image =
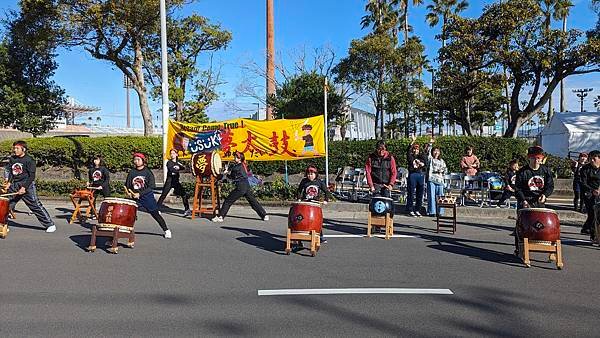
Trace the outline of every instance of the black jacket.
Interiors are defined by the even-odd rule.
[[[328,190],[326,185],[323,181],[318,178],[312,181],[307,178],[303,178],[298,187],[298,193],[297,191],[298,199],[308,201],[318,200],[321,193],[324,195],[325,201],[329,201],[328,194]]]
[[[186,166],[180,162],[169,160],[167,163],[167,180],[171,180],[172,183],[179,182],[180,177],[180,173],[185,171],[186,170]]]
[[[427,171],[427,157],[422,152],[418,152],[420,153],[416,155],[412,152],[412,148],[411,150],[410,146],[407,155],[407,164],[409,173],[426,173]],[[423,166],[417,167],[417,161],[423,162]]]
[[[519,170],[516,175],[515,194],[519,202],[526,200],[528,201],[537,200],[542,194],[548,197],[551,195],[554,189],[553,175],[547,166],[543,165],[542,164],[538,170],[533,170],[527,165]]]
[[[110,185],[110,174],[107,168],[101,165],[99,168],[94,167],[90,167],[88,173],[88,180],[91,186],[96,187],[102,186],[103,190],[107,189]]]
[[[140,170],[133,168],[128,174],[125,185],[128,189],[138,193],[141,195],[144,195],[148,193],[152,193],[155,186],[155,178],[152,172],[146,167]]]
[[[593,190],[600,189],[600,168],[595,168],[589,163],[582,167],[580,172],[581,186],[584,193],[589,193]]]
[[[25,154],[22,158],[15,155],[11,155],[7,169],[9,170],[9,174],[8,178],[12,185],[15,189],[19,189],[22,187],[28,188],[35,181],[36,169],[36,163],[29,155]]]
[[[241,163],[236,163],[229,167],[227,178],[236,183],[236,185],[241,184],[249,184],[248,181],[248,174],[243,164]]]

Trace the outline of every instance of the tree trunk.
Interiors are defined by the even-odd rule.
[[[141,45],[137,42],[135,42],[134,45],[135,52],[134,69],[133,69],[136,79],[133,79],[134,88],[138,95],[140,108],[144,124],[144,136],[151,136],[153,133],[152,114],[149,107],[147,95],[147,89],[145,85],[144,75],[143,70],[143,57]]]
[[[346,132],[346,127],[344,126],[340,126],[340,135],[342,140],[345,140]]]
[[[464,134],[469,135],[467,136],[472,136],[471,122],[470,117],[470,111],[471,107],[470,104],[470,100],[467,100],[463,103],[465,103],[465,114],[463,114],[463,116],[461,120],[461,126]]]

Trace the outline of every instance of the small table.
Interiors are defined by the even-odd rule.
[[[455,234],[456,230],[457,218],[457,212],[456,203],[446,200],[438,200],[436,204],[436,217],[437,233],[439,233],[441,227],[447,227],[452,228],[452,234]],[[442,208],[452,210],[452,216],[440,216],[440,210]],[[440,224],[440,220],[452,220],[452,225]]]

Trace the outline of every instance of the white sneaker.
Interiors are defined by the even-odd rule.
[[[269,215],[265,215],[263,219],[263,221],[269,221],[270,217],[269,219]]]
[[[191,216],[192,213],[191,210],[188,209],[184,211],[183,216],[186,217]]]
[[[413,211],[412,211],[408,214],[413,217],[417,217],[416,213]]]
[[[169,239],[173,238],[172,237],[171,231],[169,229],[165,231],[164,238]]]
[[[418,212],[413,213],[418,217],[422,217],[423,216],[419,213],[421,212],[416,211]]]
[[[51,226],[46,229],[46,233],[52,233],[56,231],[56,227],[57,226],[53,225]]]
[[[223,222],[223,218],[220,216],[216,216],[211,220],[216,223],[217,222]]]

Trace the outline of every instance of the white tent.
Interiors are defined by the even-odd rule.
[[[570,152],[591,152],[589,151],[600,149],[600,112],[559,112],[554,114],[550,121],[540,134],[541,145],[547,153],[562,157],[567,157]]]

